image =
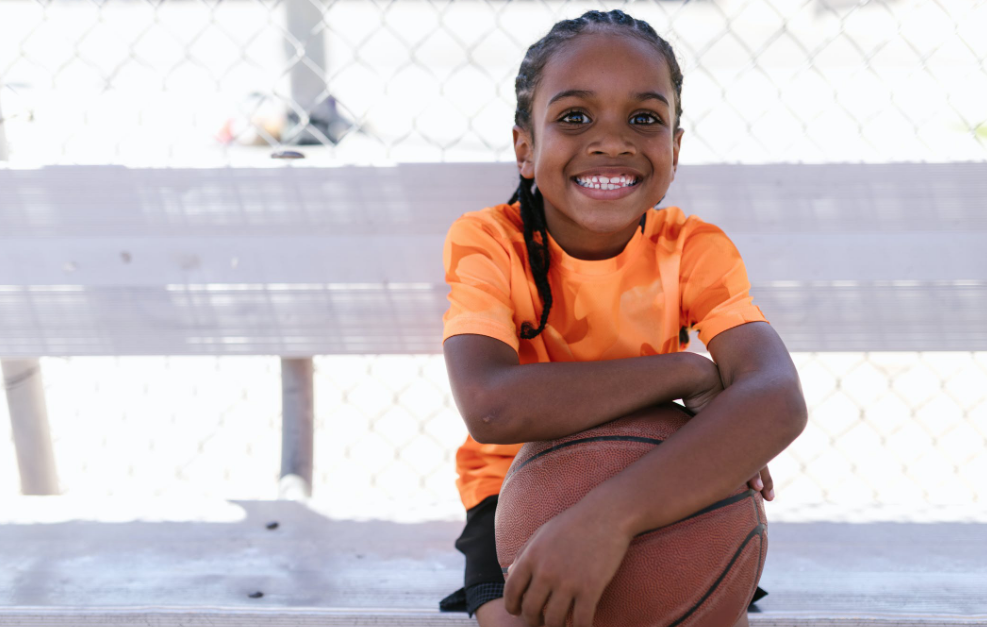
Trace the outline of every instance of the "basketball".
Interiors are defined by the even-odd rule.
[[[761,495],[744,484],[729,496],[673,524],[635,536],[619,569],[599,600],[594,621],[595,627],[732,627],[745,611],[752,599],[762,571],[767,548],[766,519]],[[524,444],[510,467],[500,494],[495,523],[498,559],[505,572],[538,527],[579,501],[589,491],[653,449],[691,419],[688,412],[673,402],[642,410],[565,438]]]

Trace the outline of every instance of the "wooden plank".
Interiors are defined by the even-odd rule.
[[[408,612],[396,612],[384,610],[277,610],[268,612],[254,611],[240,611],[227,608],[190,608],[181,609],[141,608],[122,610],[116,608],[47,610],[42,614],[25,611],[0,614],[12,624],[36,627],[112,626],[117,627],[209,627],[222,626],[321,627],[360,627],[389,625],[413,627],[476,627],[477,622],[463,614],[443,614],[436,611]],[[749,625],[763,627],[941,627],[985,625],[984,619],[959,616],[930,617],[894,615],[841,616],[808,614],[788,616],[771,616],[760,614],[749,614]]]
[[[476,621],[465,614],[444,614],[434,610],[412,611],[397,611],[373,608],[365,610],[341,609],[309,609],[241,610],[234,608],[189,607],[181,608],[140,607],[136,608],[26,608],[8,611],[0,607],[0,620],[7,624],[37,627],[111,626],[116,627],[214,627],[218,626],[299,627],[360,627],[388,625],[414,627],[476,627]]]
[[[314,235],[299,233],[292,236],[228,235],[211,237],[195,236],[161,238],[150,236],[11,238],[3,244],[0,286],[45,286],[76,285],[87,289],[118,286],[133,288],[196,285],[335,285],[440,284],[444,234],[388,234]],[[987,256],[981,254],[987,233],[963,233],[899,234],[833,233],[731,234],[731,239],[741,252],[753,283],[766,284],[776,281],[908,281],[981,280],[987,277]]]
[[[396,233],[444,234],[450,220],[465,212],[507,200],[517,183],[513,163],[404,164],[392,167],[309,168],[277,163],[269,168],[170,169],[128,168],[121,166],[49,166],[31,170],[0,169],[0,222],[5,236],[104,236],[145,232],[179,236],[252,233],[269,236],[279,232],[321,234]],[[987,193],[987,162],[961,163],[703,165],[681,166],[662,206],[678,205],[731,233],[822,233],[984,232],[987,228],[983,199]]]
[[[149,288],[33,289],[0,292],[0,356],[137,355],[279,355],[285,357],[305,357],[318,354],[440,353],[441,318],[447,306],[445,285],[404,284],[361,288],[324,286],[191,285],[162,290]],[[987,311],[987,281],[893,283],[863,282],[850,286],[835,282],[797,282],[753,286],[754,303],[759,305],[791,351],[964,351],[987,350],[987,332],[982,312]]]
[[[142,625],[266,624],[285,625],[470,625],[464,614],[442,615],[435,610],[438,600],[462,584],[462,557],[453,547],[461,522],[400,523],[331,520],[304,503],[280,501],[190,501],[186,499],[129,500],[56,497],[21,497],[0,502],[0,623],[47,625],[89,624]],[[987,539],[982,524],[834,523],[776,523],[770,523],[768,556],[761,584],[770,593],[750,616],[751,625],[899,625],[914,626],[987,624]],[[257,590],[265,596],[249,598]]]
[[[447,306],[441,268],[441,244],[449,224],[459,215],[510,195],[512,164],[429,164],[379,168],[273,168],[246,170],[141,170],[118,167],[61,166],[32,170],[0,170],[0,356],[195,354],[274,354],[292,358],[331,353],[438,353],[442,316]],[[987,331],[980,314],[987,305],[987,256],[980,253],[987,238],[987,164],[683,166],[665,204],[677,204],[726,230],[746,260],[755,300],[791,350],[987,350]]]

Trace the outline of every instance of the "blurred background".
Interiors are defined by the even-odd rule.
[[[307,155],[291,167],[373,166],[412,162],[512,161],[513,82],[524,51],[558,20],[592,9],[620,8],[645,20],[672,43],[684,72],[682,164],[984,162],[987,138],[987,2],[971,0],[716,0],[639,2],[283,0],[144,0],[70,1],[0,0],[0,145],[6,145],[6,169],[82,164],[164,168],[283,167],[270,153],[291,148]],[[771,465],[778,495],[767,511],[776,520],[849,519],[954,520],[987,519],[987,352],[793,353],[812,416],[804,435]],[[41,359],[62,495],[163,495],[241,499],[277,498],[280,448],[280,367],[278,357],[81,357]],[[316,357],[314,501],[333,516],[398,520],[461,519],[463,514],[454,485],[454,453],[467,434],[452,401],[441,355],[344,355]],[[18,470],[4,403],[0,402],[0,495],[19,494]]]
[[[524,51],[556,21],[592,9],[621,8],[650,23],[673,44],[685,75],[683,124],[687,133],[681,158],[687,163],[954,161],[983,158],[986,140],[987,77],[985,73],[987,6],[975,0],[724,0],[620,2],[349,0],[77,0],[67,1],[1,0],[0,5],[0,95],[12,165],[76,163],[176,166],[268,163],[269,145],[309,143],[308,165],[511,160],[510,130],[514,106],[513,82]]]

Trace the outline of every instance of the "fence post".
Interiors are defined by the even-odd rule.
[[[4,382],[21,482],[21,492],[25,495],[58,495],[58,481],[50,435],[39,359],[6,359],[1,361]]]
[[[320,1],[306,0],[285,0],[285,12],[286,30],[303,45],[303,59],[293,64],[290,70],[290,93],[293,102],[310,116],[320,102],[319,97],[326,89],[326,59],[324,31],[320,30],[317,35],[313,35],[314,26],[322,21],[324,4]],[[289,132],[292,137],[286,138],[294,143],[302,143],[307,140],[321,143],[308,129],[307,120],[301,116],[297,126]],[[287,40],[284,45],[287,60],[294,57],[297,52]]]
[[[282,393],[282,458],[279,488],[279,499],[298,500],[310,497],[312,492],[314,423],[314,399],[313,362],[312,358],[293,359],[281,358]]]

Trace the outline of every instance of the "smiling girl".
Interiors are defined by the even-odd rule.
[[[680,127],[682,75],[671,47],[647,24],[620,11],[592,12],[557,24],[527,51],[516,80],[517,107],[513,132],[520,182],[512,202],[465,214],[451,226],[443,253],[451,305],[444,317],[443,349],[454,397],[471,435],[457,453],[458,485],[468,522],[456,545],[466,556],[465,588],[442,602],[444,610],[461,604],[482,625],[564,625],[568,616],[577,627],[590,627],[598,601],[636,534],[671,524],[727,496],[746,481],[769,501],[775,497],[766,465],[803,431],[808,416],[797,373],[785,346],[752,301],[747,273],[737,249],[720,229],[674,207],[655,209],[674,180],[683,133]],[[505,582],[496,557],[493,522],[500,486],[521,443],[565,437],[643,408],[680,399],[695,417],[663,444],[590,492],[576,505],[541,526],[518,556]],[[685,351],[689,329],[697,330],[713,359]],[[645,617],[648,624],[663,624],[662,617]]]

